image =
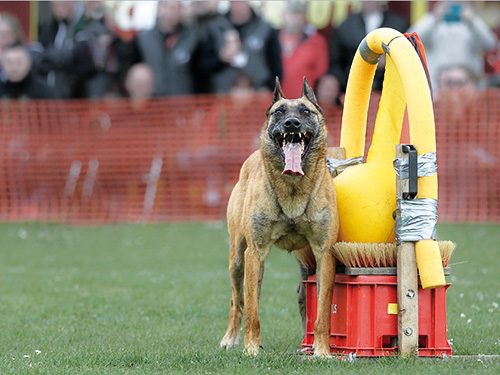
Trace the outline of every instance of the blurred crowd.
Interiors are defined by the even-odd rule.
[[[117,5],[102,1],[54,1],[50,3],[51,20],[40,24],[36,41],[27,41],[16,18],[6,13],[0,15],[0,98],[94,98],[129,97],[139,102],[152,97],[203,93],[256,92],[273,90],[276,75],[280,78],[285,96],[299,97],[303,75],[313,85],[321,103],[340,103],[346,87],[350,66],[358,45],[367,33],[379,27],[390,27],[403,32],[417,32],[425,45],[432,86],[436,89],[500,86],[500,51],[498,40],[499,28],[489,27],[475,11],[473,2],[434,2],[428,13],[412,26],[405,17],[387,10],[386,2],[362,2],[359,9],[346,17],[327,37],[307,22],[307,2],[289,1],[284,5],[279,29],[272,26],[262,15],[261,2],[231,1],[223,11],[218,1],[154,1],[154,10],[141,31],[125,31],[116,26]],[[380,63],[374,82],[374,89],[381,90],[384,64]]]

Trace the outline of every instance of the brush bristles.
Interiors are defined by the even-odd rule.
[[[395,243],[352,243],[340,242],[335,244],[333,248],[334,254],[341,263],[348,267],[356,268],[369,267],[397,267],[397,247]],[[438,241],[438,245],[440,250],[443,266],[446,267],[457,244],[450,241]]]
[[[351,243],[341,242],[334,245],[334,253],[338,260],[346,266],[355,268],[362,267],[392,267],[396,265],[396,245],[392,243]]]
[[[444,267],[448,266],[452,254],[456,247],[456,244],[451,241],[438,241],[438,245],[440,250],[442,261]]]

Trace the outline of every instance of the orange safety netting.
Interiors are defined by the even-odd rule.
[[[228,198],[243,162],[258,146],[260,132],[271,96],[260,94],[252,97],[198,96],[156,99],[139,108],[132,106],[126,99],[62,101],[0,101],[0,221],[21,221],[32,220],[92,224],[116,222],[145,222],[217,220],[224,218]],[[439,218],[441,222],[467,221],[472,222],[500,222],[500,90],[490,90],[476,93],[441,95],[435,106],[438,149],[439,203]],[[338,107],[323,107],[329,130],[330,146],[339,146],[341,111]],[[374,95],[370,109],[367,148],[372,134],[379,96]]]

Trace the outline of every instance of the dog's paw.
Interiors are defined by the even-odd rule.
[[[257,356],[259,352],[259,347],[258,345],[256,346],[247,346],[245,349],[245,354],[248,356]]]
[[[250,347],[248,344],[244,351],[244,353],[248,356],[257,356],[260,350],[264,350],[264,348],[262,344],[257,345],[259,346],[251,345]]]
[[[313,349],[314,353],[312,354],[316,357],[321,358],[332,358],[332,355],[329,346],[327,347],[314,347]]]
[[[220,347],[225,349],[229,349],[239,344],[239,334],[235,334],[231,332],[228,332],[223,338],[220,343]]]
[[[315,356],[313,357],[328,359],[328,358],[332,358],[332,354],[329,352],[319,352],[315,351],[313,355]]]

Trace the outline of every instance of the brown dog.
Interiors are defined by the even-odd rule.
[[[322,113],[312,89],[304,77],[302,95],[299,99],[287,100],[283,94],[277,78],[272,105],[267,112],[267,119],[262,130],[260,149],[251,155],[242,166],[239,180],[230,197],[227,214],[229,234],[231,238],[229,270],[232,284],[232,294],[228,329],[220,345],[227,348],[238,344],[244,305],[246,305],[245,345],[248,354],[257,355],[261,341],[258,309],[265,259],[272,245],[293,252],[302,264],[307,267],[317,265],[318,285],[319,290],[314,349],[316,355],[330,355],[330,312],[335,274],[335,259],[331,249],[338,235],[338,219],[335,190],[332,178],[326,166],[327,144],[327,130]]]

